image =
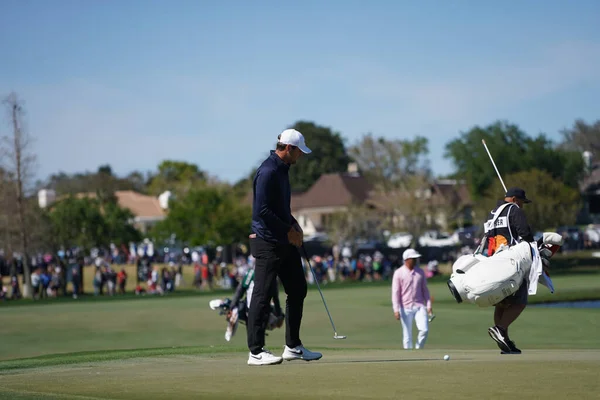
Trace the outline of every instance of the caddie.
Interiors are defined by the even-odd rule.
[[[483,248],[483,255],[491,256],[504,247],[510,247],[523,241],[530,242],[534,241],[531,229],[522,208],[527,203],[531,203],[523,189],[516,187],[508,189],[503,201],[499,201],[496,208],[492,210],[484,226],[485,236],[485,242]],[[518,290],[495,305],[494,318],[494,326],[488,329],[488,333],[497,344],[503,354],[521,354],[521,350],[517,348],[514,342],[509,338],[508,331],[509,326],[516,320],[526,307],[528,299],[528,281],[526,277]]]

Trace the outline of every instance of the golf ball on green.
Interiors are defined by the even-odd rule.
[[[445,361],[447,361],[451,358],[450,357],[449,355],[445,355],[444,358]]]

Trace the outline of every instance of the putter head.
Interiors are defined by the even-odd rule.
[[[348,336],[338,335],[337,332],[334,336],[334,339],[346,339],[347,337]]]

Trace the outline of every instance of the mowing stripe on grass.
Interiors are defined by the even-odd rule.
[[[5,371],[9,370],[34,368],[50,366],[65,365],[93,362],[97,362],[128,359],[177,355],[184,355],[207,354],[230,353],[242,351],[242,348],[220,347],[171,347],[165,348],[118,350],[56,354],[29,358],[0,361],[0,375]]]
[[[85,352],[45,355],[37,357],[0,361],[0,376],[8,374],[15,370],[45,367],[86,363],[100,362],[138,358],[163,357],[185,355],[212,355],[234,353],[246,353],[248,348],[234,347],[171,347],[167,348],[158,348]],[[353,350],[344,348],[321,348],[325,351],[334,352]]]
[[[66,399],[89,400],[111,400],[111,398],[97,397],[67,394],[63,393],[45,392],[41,392],[25,390],[16,390],[0,386],[0,395],[6,394],[10,394],[10,398],[14,400],[23,399],[31,399],[32,394],[37,399]]]

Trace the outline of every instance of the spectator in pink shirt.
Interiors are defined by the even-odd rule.
[[[392,281],[392,301],[393,309],[396,320],[401,320],[403,335],[403,345],[404,349],[413,349],[412,332],[413,319],[419,332],[415,347],[417,349],[421,349],[424,347],[428,333],[428,315],[432,314],[431,300],[424,271],[418,265],[418,261],[421,256],[415,249],[406,249],[403,254],[404,265],[397,269],[394,273]]]

